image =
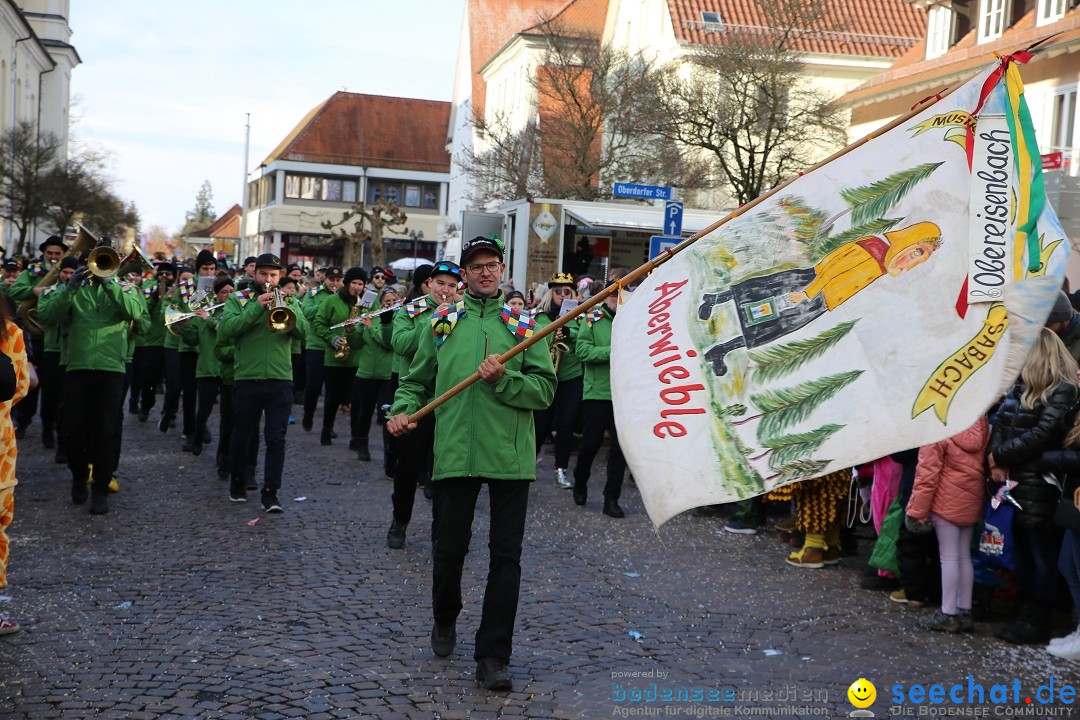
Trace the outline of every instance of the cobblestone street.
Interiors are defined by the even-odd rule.
[[[486,565],[486,503],[482,502],[465,573],[465,608],[458,623],[459,647],[449,659],[436,659],[430,651],[429,504],[420,493],[405,551],[386,550],[391,485],[381,473],[381,446],[374,442],[375,463],[358,463],[344,438],[325,448],[297,425],[289,429],[282,515],[266,516],[254,501],[232,505],[214,471],[214,444],[199,458],[180,452],[180,436],[126,416],[120,492],[110,498],[110,514],[98,518],[70,502],[68,472],[41,449],[37,420],[21,444],[7,601],[0,608],[23,624],[23,632],[0,639],[0,716],[7,718],[497,718],[598,718],[637,711],[688,717],[758,706],[811,708],[781,717],[844,716],[852,710],[845,691],[860,676],[877,684],[877,717],[885,715],[895,683],[1011,682],[1016,676],[1030,692],[1053,676],[1057,684],[1077,682],[1080,665],[1054,661],[1039,648],[1012,648],[992,638],[985,624],[971,637],[931,634],[916,627],[921,614],[890,603],[884,593],[860,590],[857,559],[820,572],[790,568],[773,532],[751,537],[724,535],[721,521],[684,515],[654,533],[632,484],[626,483],[624,521],[600,515],[602,472],[594,470],[593,495],[584,510],[554,485],[548,446],[532,494],[523,564],[523,587],[512,662],[513,692],[492,694],[475,687],[472,650]],[[623,692],[653,685],[660,689],[731,688],[735,697],[724,702],[634,703]]]

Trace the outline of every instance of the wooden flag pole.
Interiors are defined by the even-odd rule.
[[[576,317],[598,305],[614,292],[625,286],[632,285],[675,255],[728,222],[740,216],[781,191],[801,177],[818,169],[905,123],[931,105],[935,104],[950,94],[956,88],[948,88],[939,93],[928,97],[916,105],[908,112],[861,139],[852,143],[802,172],[778,185],[768,192],[741,206],[727,216],[692,235],[682,242],[624,276],[597,294],[498,357],[498,362],[503,364],[556,331]],[[410,416],[408,421],[416,422],[481,378],[478,372],[474,372]]]

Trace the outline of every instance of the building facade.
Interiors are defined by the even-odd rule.
[[[315,266],[340,264],[344,256],[344,241],[333,239],[324,222],[338,223],[355,202],[369,205],[383,199],[396,203],[408,217],[405,230],[385,238],[386,262],[409,256],[435,260],[440,252],[439,236],[446,230],[450,160],[443,143],[450,113],[450,103],[349,93],[342,90],[312,110],[249,176],[246,219],[239,257],[270,251],[281,256],[283,261]],[[370,266],[369,258],[360,258],[358,264]]]

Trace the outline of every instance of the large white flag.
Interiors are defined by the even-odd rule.
[[[680,252],[647,277],[618,312],[612,336],[612,391],[620,443],[655,525],[689,508],[755,496],[786,483],[806,479],[949,437],[970,426],[1014,380],[1057,295],[1069,250],[1061,224],[1043,199],[1041,165],[1015,62],[1007,58],[903,124],[795,181],[766,201]]]

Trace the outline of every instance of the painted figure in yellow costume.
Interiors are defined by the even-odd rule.
[[[798,268],[744,280],[721,292],[704,294],[698,318],[708,320],[716,306],[734,300],[743,334],[715,346],[704,354],[716,375],[726,375],[725,355],[737,348],[753,348],[768,344],[803,327],[827,312],[832,311],[883,276],[896,276],[927,261],[941,244],[941,231],[935,223],[921,222],[899,230],[884,233],[884,237],[866,236],[841,246],[826,255],[813,268]]]

